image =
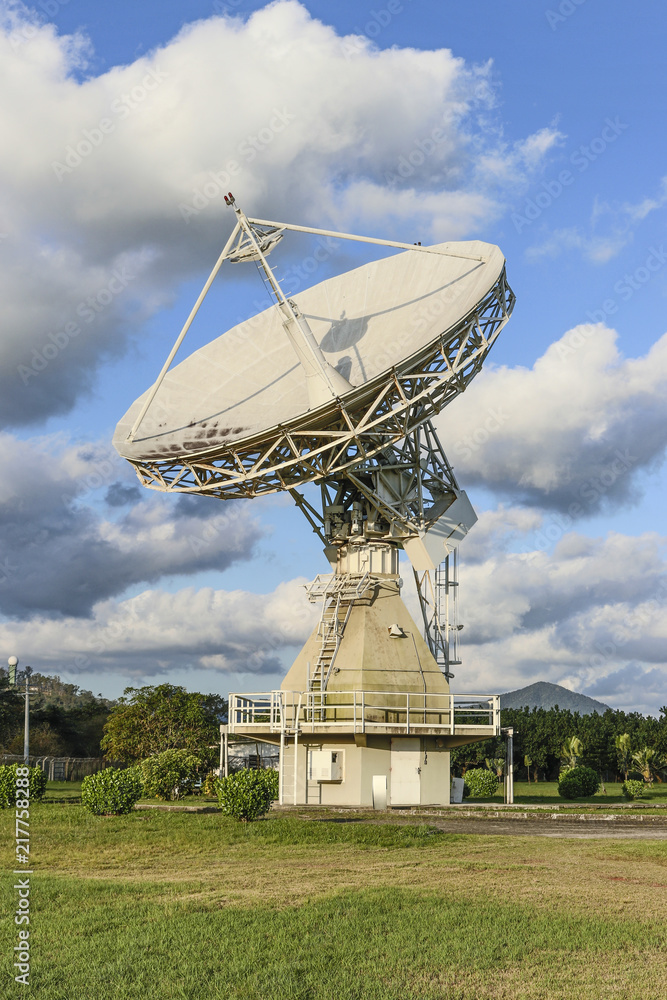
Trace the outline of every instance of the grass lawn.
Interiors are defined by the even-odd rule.
[[[43,802],[50,803],[56,802],[68,804],[80,802],[82,782],[63,781],[59,782],[49,780]],[[218,800],[199,794],[184,797],[174,804],[209,805],[216,805]],[[154,799],[140,799],[141,803],[155,803],[159,800]]]
[[[559,805],[569,805],[590,804],[615,806],[629,803],[622,795],[622,783],[609,782],[604,784],[604,792],[602,788],[595,796],[573,800],[567,800],[558,795],[558,782],[514,782],[514,804]],[[667,805],[667,782],[660,783],[656,782],[636,804],[650,803]],[[485,802],[501,804],[503,800],[503,789],[501,784],[497,793],[493,797],[482,799],[465,799],[463,803]]]
[[[44,801],[47,802],[52,802],[56,800],[79,801],[81,794],[81,788],[82,782],[62,781],[48,781]]]
[[[580,840],[442,834],[419,818],[376,824],[366,815],[347,814],[334,818],[275,814],[247,826],[217,814],[138,812],[115,818],[92,817],[79,806],[42,803],[31,808],[33,881],[31,939],[34,948],[30,989],[12,983],[15,895],[11,873],[3,881],[0,915],[2,997],[34,996],[42,1000],[370,1000],[550,1000],[554,998],[664,1000],[667,969],[664,926],[667,915],[667,849],[664,842]],[[6,873],[12,872],[13,813],[0,812],[2,863]]]

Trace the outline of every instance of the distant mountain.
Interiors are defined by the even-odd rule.
[[[603,703],[584,695],[573,692],[559,685],[546,682],[537,682],[523,688],[500,695],[500,708],[515,708],[519,709],[525,707],[551,709],[557,705],[560,709],[568,709],[581,715],[596,713],[602,714],[610,707]]]

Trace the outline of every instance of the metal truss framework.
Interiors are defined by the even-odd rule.
[[[228,499],[245,498],[291,489],[310,482],[331,478],[361,465],[407,437],[464,390],[483,365],[489,351],[511,313],[515,299],[503,271],[495,285],[472,312],[420,352],[356,389],[349,402],[342,397],[297,417],[292,423],[263,432],[262,436],[206,454],[152,461],[132,460],[142,485],[161,491],[203,493]]]
[[[293,498],[325,546],[376,540],[398,545],[434,524],[460,494],[458,483],[430,419],[396,446],[389,448],[339,477],[321,482],[321,512],[295,490],[290,490]],[[425,637],[435,660],[447,678],[454,677],[450,667],[458,664],[458,634],[461,628],[458,621],[458,557],[455,549],[434,572],[413,570],[423,620]]]
[[[400,442],[375,453],[339,474],[320,481],[321,513],[294,488],[289,491],[324,545],[339,544],[360,538],[400,542],[431,526],[453,502],[459,493],[458,484],[431,421],[427,419]]]

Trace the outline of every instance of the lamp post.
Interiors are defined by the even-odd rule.
[[[32,669],[30,666],[25,666],[23,673],[25,680],[25,692],[21,692],[25,700],[24,723],[24,765],[29,767],[29,682]],[[19,661],[16,656],[10,656],[8,660],[9,676],[9,680],[10,686],[18,686],[20,678],[18,670],[17,671]]]
[[[505,795],[504,798],[505,804],[514,804],[514,775],[513,752],[513,741],[514,731],[513,727],[508,727],[501,730],[506,737],[506,760],[504,784]]]

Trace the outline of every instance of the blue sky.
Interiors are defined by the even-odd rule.
[[[314,621],[300,584],[327,568],[313,534],[284,496],[243,504],[183,500],[144,492],[110,446],[114,426],[132,401],[152,382],[232,224],[218,182],[234,159],[241,165],[229,185],[250,214],[402,240],[482,239],[501,245],[518,303],[485,372],[439,421],[444,445],[481,518],[462,549],[463,664],[455,690],[504,691],[543,679],[581,690],[611,705],[655,713],[666,700],[665,451],[667,436],[665,305],[667,299],[664,14],[651,5],[632,8],[618,0],[551,3],[349,2],[86,3],[45,0],[39,5],[4,4],[0,39],[3,134],[0,236],[3,281],[1,435],[5,474],[0,494],[0,632],[7,655],[112,697],[128,684],[172,682],[208,692],[275,687]],[[264,292],[253,273],[222,276],[185,344],[187,352],[264,306]],[[315,240],[295,235],[273,258],[300,288],[374,257],[373,250],[338,244],[308,277]],[[248,136],[265,135],[252,156]]]

